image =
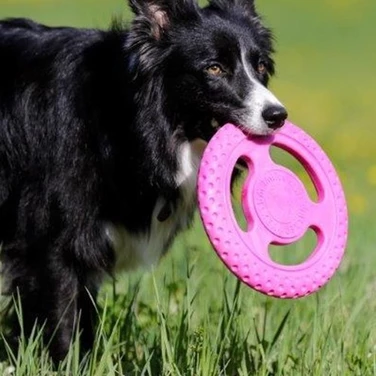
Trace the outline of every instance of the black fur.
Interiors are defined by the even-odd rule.
[[[55,331],[50,350],[55,360],[62,359],[68,348],[79,316],[83,348],[89,349],[93,340],[94,311],[89,294],[94,298],[103,278],[113,273],[117,258],[105,229],[107,222],[122,225],[128,232],[147,236],[157,200],[162,197],[170,209],[161,213],[160,222],[166,219],[182,199],[176,179],[179,167],[178,153],[182,143],[199,138],[207,140],[215,133],[210,123],[214,117],[221,124],[230,120],[241,125],[245,97],[252,89],[252,83],[246,84],[246,77],[239,64],[239,45],[244,46],[251,71],[255,74],[255,79],[265,85],[273,71],[271,32],[262,26],[251,0],[214,0],[206,9],[199,9],[194,0],[131,0],[130,5],[137,16],[129,29],[115,26],[108,31],[46,27],[25,19],[11,19],[0,22],[0,231],[2,271],[7,284],[6,294],[19,294],[22,304],[25,334],[29,334],[35,322],[45,325],[46,342]],[[226,73],[220,77],[209,76],[207,66],[220,63]],[[267,70],[258,74],[257,67],[261,59]],[[180,226],[176,226],[174,233],[165,243],[167,248]],[[19,335],[19,327],[15,323],[12,334]]]

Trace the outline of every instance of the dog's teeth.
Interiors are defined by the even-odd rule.
[[[219,124],[217,120],[213,119],[212,118],[211,125],[212,127],[217,130],[218,128],[219,130]]]

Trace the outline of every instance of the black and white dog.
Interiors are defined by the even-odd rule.
[[[199,8],[195,0],[129,0],[135,18],[129,29],[116,24],[108,31],[67,28],[51,28],[23,19],[10,19],[0,22],[0,232],[3,294],[19,296],[23,310],[24,330],[27,335],[36,323],[44,324],[47,341],[54,334],[50,350],[56,360],[63,358],[67,351],[79,316],[83,348],[90,348],[93,338],[93,307],[90,295],[94,297],[102,279],[120,270],[128,270],[144,264],[155,264],[169,247],[177,233],[189,226],[196,205],[195,194],[196,175],[202,149],[217,129],[226,122],[233,122],[250,134],[267,135],[282,126],[287,116],[286,109],[265,86],[274,70],[271,32],[262,25],[252,0],[212,0],[206,8]],[[17,336],[20,329],[15,323],[12,335]]]

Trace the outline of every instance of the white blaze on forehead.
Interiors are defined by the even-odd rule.
[[[242,62],[243,68],[246,73],[249,80],[252,84],[252,88],[245,101],[245,105],[247,109],[245,114],[243,117],[243,122],[242,126],[254,134],[266,134],[271,133],[274,131],[268,127],[262,116],[263,111],[268,107],[275,106],[279,106],[284,107],[282,103],[264,86],[259,82],[250,69],[249,64],[246,60],[245,53],[242,53]]]

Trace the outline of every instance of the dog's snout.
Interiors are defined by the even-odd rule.
[[[264,109],[262,113],[262,116],[265,122],[268,126],[269,128],[273,129],[277,129],[283,126],[286,119],[287,119],[288,115],[287,111],[286,110],[283,106],[277,105],[273,105]]]

